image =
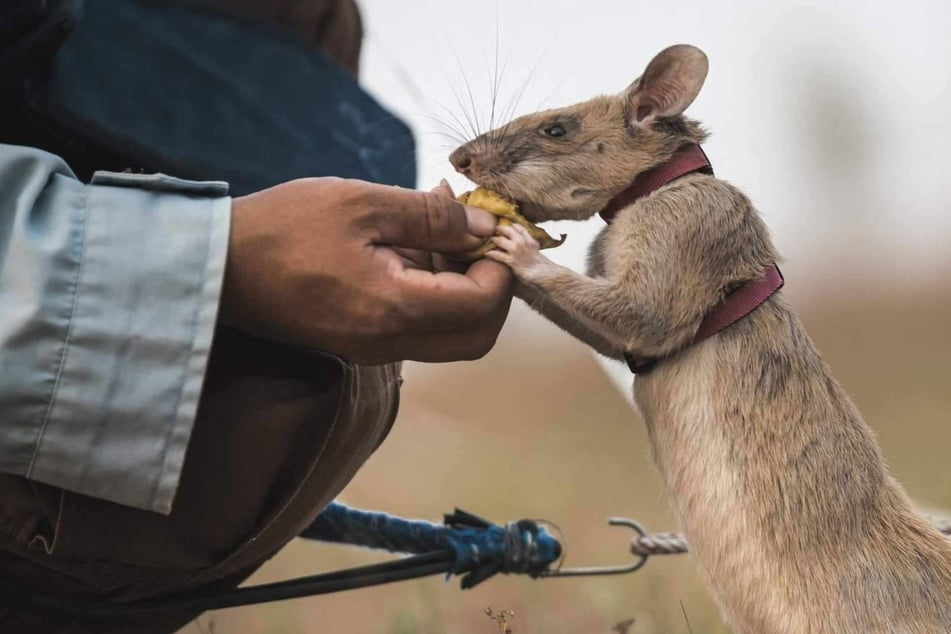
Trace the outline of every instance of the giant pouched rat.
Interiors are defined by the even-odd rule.
[[[655,459],[693,553],[728,622],[738,632],[754,634],[824,632],[951,632],[951,544],[915,511],[907,495],[889,473],[870,429],[835,379],[781,293],[773,294],[744,318],[702,342],[691,345],[704,318],[736,290],[757,281],[778,257],[764,224],[744,193],[709,174],[691,173],[622,206],[591,246],[587,276],[558,265],[539,253],[536,242],[519,227],[501,228],[489,257],[509,264],[519,280],[519,295],[549,319],[606,356],[660,360],[634,382],[634,398],[646,422]],[[512,197],[529,220],[586,219],[603,210],[641,174],[665,164],[683,149],[707,138],[702,126],[682,114],[699,92],[707,73],[707,56],[694,46],[676,45],[661,52],[623,93],[521,117],[458,148],[450,157],[454,167],[479,185]]]

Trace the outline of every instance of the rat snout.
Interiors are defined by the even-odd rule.
[[[457,172],[478,184],[485,185],[482,181],[499,174],[503,162],[496,143],[492,142],[486,135],[482,135],[464,144],[451,153],[449,159]]]
[[[469,143],[454,150],[449,158],[451,164],[455,167],[456,171],[464,175],[468,175],[473,166],[474,154]]]

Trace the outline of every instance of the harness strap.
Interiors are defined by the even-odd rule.
[[[704,173],[713,176],[713,169],[706,155],[699,144],[692,144],[683,148],[667,161],[637,175],[631,184],[614,197],[599,214],[609,224],[619,211],[677,179],[692,173]],[[771,264],[760,277],[733,291],[718,305],[705,315],[694,338],[686,347],[696,344],[727,328],[749,314],[768,299],[784,285],[784,279],[777,265]],[[653,368],[660,359],[656,358],[641,358],[625,351],[625,358],[632,374],[644,373]]]
[[[620,210],[655,191],[661,187],[683,176],[697,172],[713,175],[713,169],[706,155],[699,144],[693,144],[686,147],[677,153],[667,161],[637,175],[631,184],[609,201],[607,205],[600,213],[601,217],[609,224]]]
[[[727,328],[749,314],[768,299],[784,285],[784,279],[777,265],[773,264],[765,270],[760,278],[735,290],[705,316],[694,338],[685,348],[696,344]],[[636,357],[625,351],[625,358],[632,373],[636,374],[646,372],[653,368],[660,359],[645,359]]]

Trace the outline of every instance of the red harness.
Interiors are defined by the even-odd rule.
[[[727,328],[752,312],[783,286],[784,280],[778,266],[774,264],[766,269],[760,278],[749,282],[733,291],[705,315],[694,338],[686,347],[700,342]],[[713,175],[712,166],[698,143],[684,148],[666,162],[638,175],[631,185],[614,197],[599,214],[609,224],[618,212],[643,197],[652,193],[661,187],[683,176],[697,172]],[[625,358],[631,371],[636,374],[650,370],[660,359],[642,359],[625,351]]]

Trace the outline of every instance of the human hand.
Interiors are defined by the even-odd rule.
[[[426,193],[352,180],[318,178],[295,180],[233,201],[231,234],[220,316],[221,322],[267,336],[331,352],[357,363],[380,363],[400,360],[445,361],[480,358],[493,346],[508,311],[512,295],[512,275],[506,266],[483,258],[462,270],[434,270],[432,252],[451,253],[472,250],[495,232],[495,219],[485,211],[465,207],[453,200],[445,188]]]

